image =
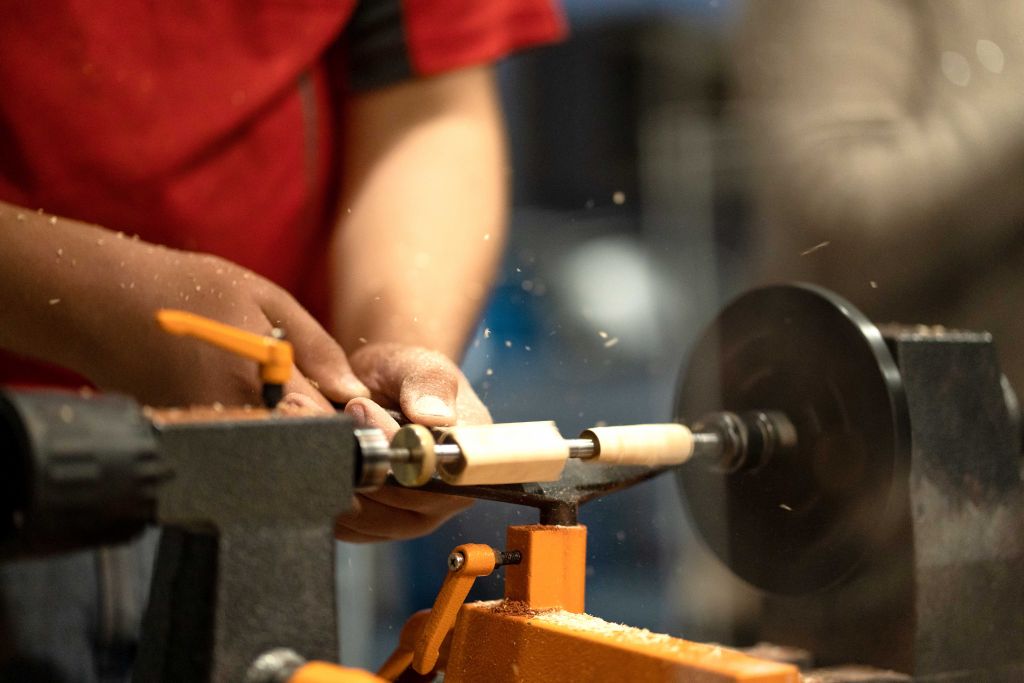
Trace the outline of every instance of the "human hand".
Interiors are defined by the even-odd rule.
[[[260,400],[260,380],[254,363],[195,339],[171,337],[159,329],[153,317],[158,308],[180,308],[257,334],[268,334],[276,326],[285,329],[295,351],[295,368],[284,388],[286,394],[302,395],[321,408],[330,409],[331,401],[343,402],[358,396],[369,396],[369,390],[356,378],[341,347],[293,297],[272,282],[219,257],[157,247],[140,242],[115,238],[109,250],[118,254],[120,266],[116,275],[121,285],[111,294],[112,287],[98,284],[99,294],[106,294],[98,308],[112,308],[118,312],[116,324],[107,317],[87,323],[92,351],[80,370],[101,388],[126,392],[151,405],[186,405],[219,402],[227,404],[257,404]]]
[[[345,410],[359,422],[379,427],[391,436],[399,427],[384,408],[398,409],[413,422],[429,426],[448,426],[458,424],[487,424],[492,422],[490,414],[458,367],[444,354],[421,347],[392,343],[370,343],[360,347],[350,355],[351,368],[370,390],[369,399],[362,398],[351,401]]]
[[[387,343],[372,343],[364,346],[349,356],[352,368],[370,390],[370,398],[354,398],[344,409],[359,425],[380,428],[390,439],[400,426],[384,408],[399,408],[413,422],[429,426],[447,426],[457,424],[488,424],[492,421],[489,413],[457,366],[443,354],[418,347]],[[365,542],[411,538],[429,533],[449,518],[472,505],[472,499],[413,490],[385,487],[371,493],[357,494],[354,508],[336,520],[335,533],[339,539],[352,542]]]

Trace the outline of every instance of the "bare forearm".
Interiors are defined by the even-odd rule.
[[[504,241],[507,200],[504,139],[493,79],[489,70],[476,69],[385,90],[354,102],[351,115],[355,125],[348,140],[347,184],[340,228],[334,244],[335,332],[345,348],[356,349],[365,341],[388,341],[429,347],[458,359],[488,294]],[[387,121],[382,130],[368,130],[359,122]]]
[[[258,395],[257,375],[249,362],[191,340],[174,340],[158,329],[153,314],[161,307],[183,308],[250,331],[268,333],[271,319],[293,332],[298,367],[284,389],[305,395],[326,408],[326,397],[339,402],[369,392],[352,375],[343,352],[322,328],[284,291],[255,274],[218,257],[161,247],[92,225],[0,204],[0,306],[5,322],[0,328],[0,347],[72,369],[103,388],[126,392],[152,404],[180,405],[219,401],[227,403],[253,402]],[[319,389],[313,388],[306,378],[314,379]]]
[[[87,369],[87,359],[97,353],[93,331],[97,325],[111,323],[112,289],[135,287],[134,278],[124,256],[126,237],[98,227],[0,202],[0,310],[4,310],[4,323],[0,328],[0,347],[68,367],[84,373]]]

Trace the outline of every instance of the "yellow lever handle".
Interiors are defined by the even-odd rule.
[[[155,315],[160,327],[169,333],[181,336],[191,336],[240,356],[259,362],[260,379],[265,383],[283,385],[290,379],[294,360],[294,353],[292,345],[283,339],[251,333],[189,312],[171,309],[159,309]]]

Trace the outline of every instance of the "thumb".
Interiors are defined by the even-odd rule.
[[[368,378],[372,390],[381,396],[398,403],[403,413],[413,422],[430,426],[454,425],[456,418],[456,401],[461,373],[455,364],[441,353],[422,348],[390,343],[383,343],[362,347],[356,357],[361,376]]]
[[[369,389],[356,377],[342,348],[304,308],[282,289],[263,304],[263,311],[272,325],[285,329],[294,348],[296,365],[303,375],[314,384],[327,400],[343,403],[353,398],[370,396]]]

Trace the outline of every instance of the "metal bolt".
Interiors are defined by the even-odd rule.
[[[522,563],[522,553],[518,550],[513,550],[509,551],[496,551],[496,566],[515,565]]]
[[[286,648],[275,648],[260,655],[249,667],[244,677],[244,683],[285,683],[292,679],[293,675],[308,662],[293,650]]]
[[[460,552],[452,552],[448,557],[447,562],[449,571],[456,572],[460,570],[464,565],[466,561],[465,555]]]

